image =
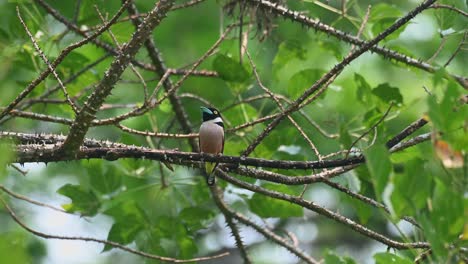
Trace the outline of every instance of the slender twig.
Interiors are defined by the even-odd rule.
[[[44,207],[60,212],[65,213],[69,213],[64,210],[60,208],[44,203],[34,200],[28,197],[14,192],[2,185],[0,185],[0,189],[9,195],[17,199],[19,199],[27,202],[33,204]]]
[[[144,96],[144,101],[147,102],[148,100],[148,90],[147,85],[144,79],[141,75],[136,69],[134,65],[130,63],[129,66],[132,71],[138,79],[143,86]],[[121,46],[110,28],[109,27],[108,32],[117,48],[119,49],[117,50],[121,50]],[[95,9],[98,14],[98,15],[103,23],[106,23],[106,20],[100,11],[97,5],[94,5]],[[125,4],[125,3],[126,2],[122,3]]]
[[[416,242],[406,243],[393,240],[358,223],[348,218],[323,207],[322,207],[311,201],[307,201],[297,196],[290,195],[275,191],[270,190],[259,186],[244,182],[228,175],[228,174],[218,169],[217,172],[217,176],[239,187],[277,199],[293,203],[308,209],[333,220],[342,224],[365,236],[373,239],[393,248],[400,249],[425,248],[429,248],[430,244],[426,242]]]
[[[381,123],[382,123],[390,112],[393,106],[393,102],[392,102],[382,117],[373,125],[354,141],[348,149],[346,154],[344,158],[348,158],[349,155],[354,146],[363,138],[373,130]]]
[[[356,39],[357,37],[359,39],[361,35],[364,30],[370,16],[371,6],[372,5],[368,5],[366,12],[366,13],[363,19],[356,35]],[[348,54],[349,56],[349,53],[353,52],[357,45],[353,44]]]
[[[465,31],[465,32],[462,39],[456,49],[451,56],[444,65],[443,67],[447,67],[455,57],[465,43],[466,37],[467,39],[468,31]]]
[[[247,0],[247,2],[258,8],[262,8],[282,17],[290,19],[303,25],[325,33],[346,42],[360,46],[365,46],[369,44],[369,42],[360,39],[352,35],[339,30],[329,25],[325,24],[318,19],[308,17],[300,12],[291,10],[286,7],[274,2],[266,0]],[[404,64],[415,67],[428,72],[433,73],[438,70],[429,64],[390,49],[375,45],[371,45],[370,50],[387,58],[393,59]],[[468,82],[464,84],[464,77],[450,74],[453,77],[464,87],[468,87]],[[424,9],[431,8],[427,4],[427,2],[424,2]],[[431,1],[429,5],[433,3],[435,1]]]
[[[35,49],[38,53],[41,58],[47,66],[54,77],[57,81],[63,92],[68,103],[71,107],[74,112],[78,113],[79,109],[71,99],[65,86],[61,79],[56,72],[54,66],[53,67],[47,57],[39,46],[29,29],[21,16],[21,14],[18,6],[17,5],[16,12],[17,10],[17,15],[22,25],[30,39]]]
[[[316,264],[320,263],[314,259],[309,256],[303,251],[299,248],[289,243],[269,229],[258,225],[243,215],[239,213],[234,211],[228,207],[222,199],[220,194],[221,190],[217,187],[213,187],[214,190],[212,192],[214,200],[219,208],[229,215],[245,225],[251,227],[264,236],[274,242],[290,251],[290,252],[308,263]]]
[[[27,231],[37,236],[47,239],[70,240],[82,241],[87,242],[93,242],[108,245],[146,258],[159,260],[161,261],[177,263],[186,263],[191,262],[211,260],[229,255],[228,252],[212,256],[195,258],[186,260],[167,257],[160,256],[151,254],[138,250],[134,249],[118,243],[112,241],[100,239],[89,237],[73,236],[69,236],[53,235],[40,232],[31,228],[24,223],[19,218],[16,214],[6,202],[0,197],[0,200],[4,206],[7,211],[15,222]]]
[[[188,134],[192,132],[192,126],[184,107],[181,102],[176,93],[175,94],[175,88],[173,93],[169,94],[169,99],[178,121],[182,128],[183,132]],[[157,74],[162,77],[168,72],[168,69],[164,63],[161,54],[157,48],[152,38],[147,38],[144,43],[144,45],[153,64],[156,68]],[[134,3],[132,3],[126,8],[130,15],[138,15],[138,11]],[[166,78],[163,83],[166,92],[174,89],[173,85],[170,79]],[[198,145],[195,139],[189,137],[189,142],[193,151],[198,151]],[[131,20],[135,27],[138,28],[143,22],[140,17],[136,17]],[[185,78],[189,75],[185,75],[184,74]],[[195,68],[191,69],[195,71]]]
[[[51,64],[52,68],[56,68],[65,58],[69,53],[75,49],[80,47],[93,40],[100,35],[112,25],[122,13],[126,9],[124,4],[114,16],[108,23],[101,27],[93,34],[89,35],[85,35],[85,39],[70,45],[61,51],[59,55]],[[20,102],[40,84],[51,72],[50,68],[48,66],[39,76],[30,83],[0,114],[0,121],[6,115]],[[49,6],[42,0],[35,0],[40,3]],[[51,13],[57,13],[54,9]],[[126,3],[132,2],[129,0]]]
[[[240,252],[240,254],[245,264],[248,264],[252,262],[249,257],[245,246],[242,240],[238,227],[229,211],[223,203],[220,189],[216,186],[211,186],[210,189],[215,203],[220,210],[224,216],[227,224],[231,231],[231,233],[235,240],[236,245]]]
[[[194,6],[199,4],[205,1],[206,0],[192,0],[181,4],[175,5],[171,8],[171,11],[182,9]]]
[[[33,0],[45,9],[47,13],[48,13],[52,16],[58,21],[64,24],[67,28],[73,32],[86,38],[89,38],[97,33],[101,34],[103,30],[107,30],[107,27],[102,27],[97,30],[94,34],[90,35],[85,31],[62,15],[59,11],[55,9],[43,0]],[[116,57],[120,51],[116,50],[109,44],[105,42],[99,40],[94,37],[89,40],[97,46],[103,48],[106,52],[110,53]],[[151,65],[132,59],[131,63],[143,69],[151,71],[155,71],[155,68]],[[122,5],[118,12],[119,14],[120,10],[125,10],[127,4],[133,1],[131,0],[125,2],[125,5]],[[115,24],[117,21],[117,17],[115,20],[111,19],[108,24],[109,26]]]
[[[393,24],[373,39],[367,42],[359,48],[351,53],[324,75],[300,96],[293,104],[288,107],[286,111],[282,111],[282,114],[275,118],[251,144],[247,148],[241,155],[246,156],[253,152],[255,149],[261,142],[282,120],[287,114],[297,110],[301,103],[305,100],[312,94],[317,91],[320,87],[339,74],[344,68],[344,67],[350,63],[379,42],[405,24],[418,14],[429,7],[435,0],[426,0],[421,4],[406,15],[399,19]]]
[[[127,66],[135,55],[152,30],[159,24],[167,11],[172,6],[173,2],[169,0],[160,0],[150,12],[141,25],[133,35],[131,39],[121,50],[121,52],[112,63],[104,76],[91,95],[90,95],[71,126],[67,139],[64,143],[62,149],[65,155],[71,155],[78,150],[83,141],[85,135],[89,128],[92,121],[95,117],[97,111],[112,90]]]
[[[458,13],[466,17],[468,17],[468,13],[460,9],[450,5],[442,4],[433,4],[429,7],[435,9],[447,9]]]
[[[248,53],[247,48],[245,48],[245,52],[252,67],[254,75],[256,79],[257,83],[262,90],[270,96],[270,97],[276,104],[280,109],[284,113],[285,109],[278,98],[273,94],[273,92],[263,84],[257,71],[257,70],[256,66],[251,57],[249,51]],[[323,159],[322,158],[320,153],[315,145],[312,141],[304,131],[299,125],[292,117],[292,116],[288,114],[287,117],[288,119],[299,132],[301,135],[306,141],[314,152],[319,161]]]

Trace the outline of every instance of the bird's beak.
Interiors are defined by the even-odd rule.
[[[202,106],[201,108],[200,106],[201,111],[206,113],[209,114],[213,114],[211,110],[207,108]]]

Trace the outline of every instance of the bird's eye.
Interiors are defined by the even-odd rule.
[[[216,115],[219,113],[216,111],[212,112]]]

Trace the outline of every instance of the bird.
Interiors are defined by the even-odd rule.
[[[199,134],[199,147],[201,153],[222,154],[224,150],[224,124],[220,113],[217,109],[204,107],[200,107],[202,114],[202,123],[200,127]],[[215,183],[214,171],[219,162],[205,162],[205,170],[207,177],[207,184],[211,186]]]

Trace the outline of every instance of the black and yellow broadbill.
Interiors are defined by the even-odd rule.
[[[200,152],[204,153],[217,154],[222,154],[224,149],[224,124],[222,119],[218,110],[213,108],[201,107],[203,122],[200,127],[199,134],[199,140]],[[207,162],[205,164],[205,170],[207,177],[207,184],[212,186],[215,182],[214,170],[219,163]]]

